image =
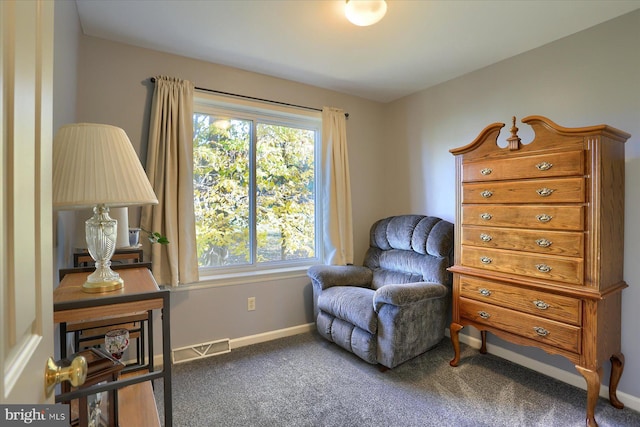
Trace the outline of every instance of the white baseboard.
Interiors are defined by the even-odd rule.
[[[273,340],[303,333],[311,331],[315,329],[315,323],[310,323],[283,329],[271,331],[259,334],[233,339],[230,340],[230,344],[231,350],[245,346]]]
[[[242,337],[229,340],[229,344],[230,350],[232,350],[249,345],[260,343],[295,335],[315,330],[315,323],[304,324],[296,326],[249,336]],[[154,367],[161,370],[163,361],[162,354],[156,354],[154,357]]]
[[[586,382],[582,376],[578,374],[574,374],[547,364],[541,362],[495,345],[487,343],[487,352],[499,357],[530,369],[581,389],[586,390]],[[640,411],[640,398],[617,390],[617,398],[627,407],[636,411]],[[459,334],[459,341],[479,350],[481,346],[481,339],[463,334]],[[599,395],[604,398],[609,399],[609,390],[607,386],[602,385],[600,389]],[[448,328],[445,335],[450,336]]]

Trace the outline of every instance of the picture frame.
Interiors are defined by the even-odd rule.
[[[70,402],[71,426],[76,427],[118,427],[117,400],[117,389],[95,393],[88,393]],[[105,384],[112,381],[116,381],[124,365],[119,361],[99,348],[91,348],[72,355],[63,362],[72,360],[79,355],[85,357],[88,367],[87,376],[84,384],[77,388],[71,388],[66,391],[81,390],[90,386]]]
[[[79,421],[80,420],[86,419],[87,427],[109,427],[114,425],[112,418],[116,414],[112,414],[112,408],[115,409],[115,402],[110,402],[110,397],[111,393],[106,391],[86,396],[86,407],[80,411]],[[107,383],[107,381],[101,381],[98,385]]]

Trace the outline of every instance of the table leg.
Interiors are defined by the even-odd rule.
[[[486,354],[487,352],[486,341],[487,343],[487,331],[483,330],[481,332],[480,330],[481,336],[481,347],[479,351],[482,354]]]
[[[154,372],[154,347],[153,342],[154,344],[153,327],[153,311],[149,310],[147,313],[147,320],[148,318],[147,325],[148,345],[149,362],[148,366],[149,368],[149,372]],[[164,307],[163,310],[164,312]],[[164,325],[163,328],[164,330]],[[164,336],[163,339],[164,341]]]
[[[609,399],[611,404],[618,409],[624,409],[624,404],[618,400],[617,395],[617,388],[621,377],[623,372],[625,360],[623,353],[617,353],[612,355],[610,359],[612,364],[611,371],[609,389]]]
[[[592,370],[576,365],[576,368],[581,375],[585,378],[587,385],[587,408],[586,427],[597,427],[598,425],[595,419],[595,409],[599,395],[601,380],[602,368],[598,368],[597,370]]]
[[[59,324],[60,342],[60,358],[64,360],[67,356],[67,331],[66,322],[62,322]]]
[[[165,427],[172,427],[172,400],[171,361],[169,355],[171,354],[170,333],[170,305],[169,292],[164,297],[163,308],[161,313],[162,319],[162,331],[163,337],[162,341],[163,345],[163,366],[164,382],[163,380],[164,391]]]
[[[454,351],[454,358],[450,362],[450,366],[457,367],[460,359],[459,331],[464,327],[456,323],[452,322],[450,326],[450,336]]]

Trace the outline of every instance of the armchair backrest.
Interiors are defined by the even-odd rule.
[[[402,215],[382,219],[373,224],[370,231],[370,246],[365,256],[363,265],[373,270],[373,290],[388,284],[408,283],[423,281],[440,283],[451,287],[451,274],[445,269],[452,265],[454,244],[453,237],[453,224],[440,218],[420,215]]]

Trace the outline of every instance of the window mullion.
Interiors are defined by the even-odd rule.
[[[250,211],[249,215],[250,219],[250,228],[249,233],[251,253],[250,258],[251,265],[257,265],[257,215],[256,211],[257,207],[257,196],[256,173],[256,166],[257,162],[256,158],[257,144],[257,125],[256,120],[252,120],[252,124],[250,146],[250,187],[249,191],[251,196],[250,199]]]

